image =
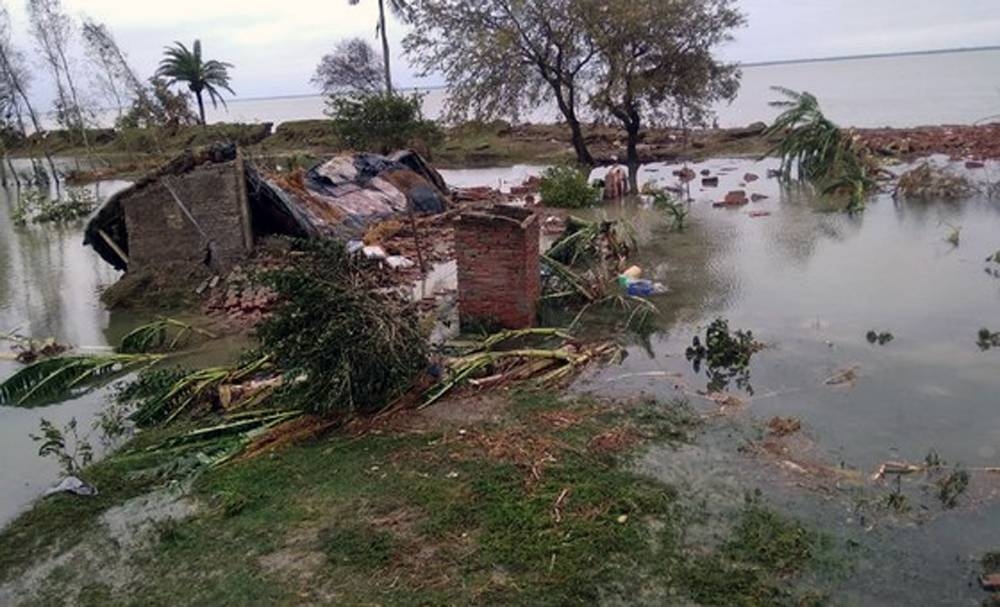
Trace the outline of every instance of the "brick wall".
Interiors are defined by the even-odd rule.
[[[226,269],[245,256],[253,248],[242,172],[240,159],[234,162],[203,164],[182,175],[165,177],[166,181],[200,227],[200,231],[176,202],[162,179],[125,195],[122,200],[128,237],[129,271],[159,269],[179,265],[202,264],[206,258],[206,234],[211,241],[211,265],[214,270]]]
[[[526,328],[535,325],[541,289],[539,258],[539,218],[531,211],[523,208],[501,205],[496,205],[488,210],[464,212],[457,222],[455,241],[457,259],[459,310],[462,326],[496,326],[506,328]]]

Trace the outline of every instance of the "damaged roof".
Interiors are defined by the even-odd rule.
[[[217,145],[195,151],[187,151],[108,199],[91,217],[86,226],[84,244],[91,246],[107,262],[120,270],[127,270],[129,238],[123,205],[137,192],[167,176],[183,179],[183,175],[202,164],[240,161],[247,187],[247,200],[254,236],[274,234],[313,238],[328,237],[347,239],[360,236],[369,224],[402,213],[432,214],[446,211],[450,193],[442,177],[415,152],[403,150],[388,156],[365,153],[334,156],[308,170],[282,174],[270,174],[243,160],[235,145]]]

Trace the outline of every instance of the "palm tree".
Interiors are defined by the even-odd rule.
[[[393,95],[393,88],[391,76],[390,61],[390,51],[386,28],[385,4],[388,2],[390,9],[397,18],[405,22],[409,20],[411,9],[410,0],[378,0],[379,8],[379,20],[377,28],[377,32],[381,37],[385,78],[386,90],[388,95]],[[361,0],[348,0],[350,5],[354,6],[359,4]]]
[[[175,42],[174,46],[166,47],[164,59],[160,63],[156,76],[166,78],[168,86],[178,82],[186,82],[189,88],[194,94],[198,102],[201,125],[206,125],[205,111],[202,94],[207,91],[214,108],[220,102],[227,107],[219,89],[223,89],[235,95],[229,84],[230,78],[228,70],[234,66],[229,63],[212,60],[203,61],[200,40],[195,40],[192,51],[180,42]]]

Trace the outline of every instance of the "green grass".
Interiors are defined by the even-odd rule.
[[[641,402],[625,405],[584,398],[566,402],[549,392],[512,395],[503,423],[439,429],[436,433],[384,432],[355,437],[340,435],[202,473],[191,490],[201,505],[194,517],[158,524],[147,548],[127,557],[132,569],[128,584],[117,587],[95,572],[64,567],[46,579],[46,592],[34,598],[40,605],[56,595],[81,605],[220,605],[322,603],[353,604],[514,604],[571,605],[604,602],[684,602],[678,596],[713,605],[793,603],[802,598],[791,581],[823,562],[826,539],[756,503],[743,508],[735,522],[719,521],[724,537],[715,551],[685,544],[685,528],[703,516],[678,489],[633,472],[629,465],[637,451],[607,452],[589,447],[594,437],[613,428],[628,428],[651,441],[689,441],[699,423],[682,403]],[[0,534],[0,579],[11,580],[63,533],[62,548],[88,538],[101,511],[151,487],[121,480],[132,464],[114,458],[91,470],[103,494],[95,501],[61,498],[45,501]],[[544,420],[556,414],[576,420],[564,428]]]

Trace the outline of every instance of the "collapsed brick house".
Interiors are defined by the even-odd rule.
[[[387,157],[369,153],[335,157],[304,172],[275,176],[261,172],[233,145],[218,145],[196,151],[188,151],[116,194],[103,204],[89,221],[85,231],[85,243],[117,269],[128,272],[169,272],[178,267],[201,265],[217,270],[226,270],[253,251],[255,241],[262,236],[276,234],[300,237],[335,237],[346,239],[358,236],[372,222],[401,213],[441,213],[449,206],[449,192],[442,178],[416,154],[405,150]]]

